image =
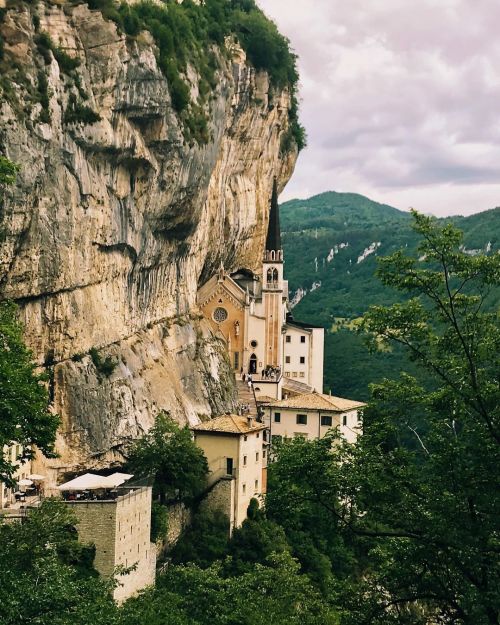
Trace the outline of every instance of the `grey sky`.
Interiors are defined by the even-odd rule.
[[[500,205],[500,39],[497,34],[500,23],[500,2],[496,0],[331,0],[258,0],[259,4],[289,38],[299,58],[301,78],[301,119],[308,132],[308,147],[301,153],[294,175],[280,199],[309,196],[327,190],[357,192],[404,209],[412,206],[422,211],[440,214],[466,214]]]

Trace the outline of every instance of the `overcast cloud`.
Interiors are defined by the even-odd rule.
[[[308,146],[301,154],[294,175],[280,198],[305,197],[328,190],[357,192],[403,209],[410,207],[442,215],[475,212],[500,205],[500,8],[499,0],[313,0],[258,0],[259,4],[289,38],[299,58],[301,78],[301,119],[308,132]]]

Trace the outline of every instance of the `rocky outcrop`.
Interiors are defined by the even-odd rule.
[[[185,141],[181,122],[172,107],[167,82],[157,67],[154,42],[146,31],[131,41],[117,31],[116,26],[85,5],[37,4],[8,9],[0,26],[6,57],[20,68],[10,84],[11,95],[0,103],[0,151],[21,166],[18,184],[6,197],[1,211],[3,239],[0,255],[0,297],[19,301],[29,343],[39,364],[50,367],[54,408],[62,417],[57,465],[73,467],[79,463],[106,464],[123,444],[149,427],[158,410],[169,410],[181,422],[195,422],[202,416],[230,409],[235,398],[234,383],[223,344],[200,318],[195,304],[197,287],[223,262],[226,268],[257,267],[263,246],[273,177],[283,186],[293,170],[296,154],[280,158],[280,141],[288,126],[288,92],[271,95],[267,74],[253,71],[240,48],[233,46],[232,57],[215,50],[221,66],[207,112],[211,139],[206,145]],[[66,54],[81,61],[75,71],[65,73],[50,51],[45,66],[36,45],[34,23]],[[70,122],[66,114],[74,98],[101,117],[96,123]],[[109,356],[115,368],[104,375],[89,354],[92,349],[103,359]],[[40,71],[49,79],[44,113]]]

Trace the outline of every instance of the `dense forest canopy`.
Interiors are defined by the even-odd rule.
[[[325,360],[325,387],[338,395],[364,400],[369,397],[368,384],[403,370],[413,372],[413,365],[397,345],[369,352],[361,335],[357,333],[357,321],[372,304],[386,305],[400,301],[407,296],[375,279],[377,258],[401,249],[416,253],[419,238],[412,228],[410,214],[370,200],[358,194],[329,192],[304,200],[292,200],[281,205],[281,217],[287,277],[292,295],[300,288],[308,293],[294,308],[294,315],[299,319],[323,325],[326,329]],[[441,220],[440,223],[453,222],[464,231],[463,248],[467,255],[486,253],[492,254],[500,250],[500,208],[470,216]],[[500,291],[493,287],[484,305],[496,310],[500,305]]]

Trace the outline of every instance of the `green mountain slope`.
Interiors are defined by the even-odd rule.
[[[361,399],[368,398],[368,383],[396,375],[402,370],[411,371],[413,367],[400,353],[390,352],[375,354],[368,354],[360,338],[352,330],[352,320],[360,316],[373,304],[389,305],[402,297],[381,284],[375,276],[378,256],[384,256],[402,248],[415,252],[418,241],[411,227],[411,216],[390,206],[377,203],[359,194],[327,192],[305,200],[293,200],[282,204],[280,209],[287,277],[289,281],[291,298],[295,297],[294,315],[303,320],[324,325],[327,330],[325,350],[325,387],[340,395]],[[500,247],[500,207],[471,216],[451,218],[465,233],[465,250],[472,254],[498,251]],[[489,306],[499,306],[499,293],[492,293]]]

